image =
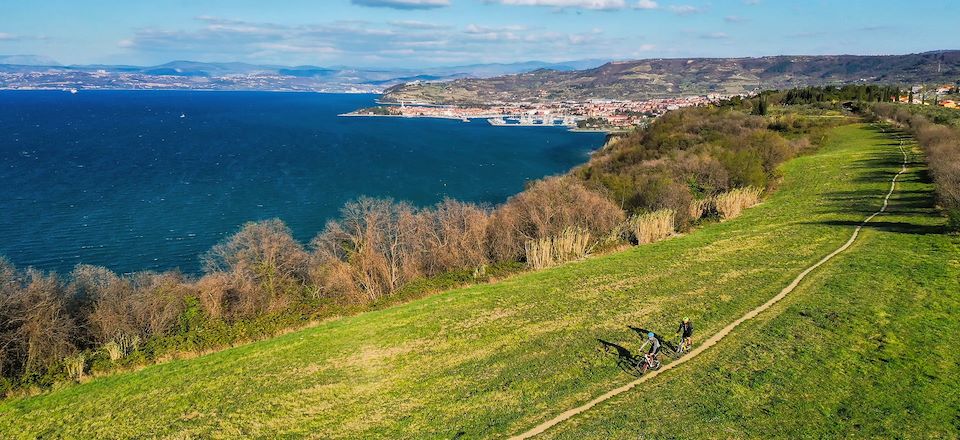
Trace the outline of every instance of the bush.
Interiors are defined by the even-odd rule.
[[[681,231],[708,212],[708,201],[715,195],[740,187],[768,188],[776,182],[778,166],[812,144],[804,136],[817,134],[827,123],[821,118],[806,118],[795,115],[763,117],[746,115],[734,105],[721,108],[687,108],[668,113],[652,123],[648,129],[636,131],[613,142],[592,157],[589,163],[575,170],[574,174],[592,187],[602,188],[629,213],[640,213],[665,209],[674,210],[674,226]],[[795,138],[789,141],[769,127],[776,127]]]
[[[525,256],[525,245],[529,240],[547,239],[558,236],[570,227],[586,231],[595,237],[604,236],[624,219],[624,212],[602,194],[590,190],[576,179],[568,177],[554,177],[538,181],[525,191],[513,197],[493,212],[489,229],[488,241],[491,256],[498,261],[519,260]]]
[[[925,116],[911,112],[929,112],[924,106],[909,106],[889,104],[877,104],[872,109],[874,115],[879,118],[891,120],[908,128],[924,150],[928,166],[935,185],[938,201],[950,220],[951,227],[955,229],[960,228],[960,129],[932,123]],[[942,119],[948,123],[955,119],[945,118]],[[960,121],[960,115],[955,120]]]
[[[240,231],[214,247],[203,256],[204,268],[207,273],[227,277],[232,295],[222,298],[228,301],[220,306],[232,317],[240,316],[249,317],[262,313],[284,309],[298,299],[303,292],[307,277],[307,270],[310,257],[283,222],[277,219],[245,224]]]

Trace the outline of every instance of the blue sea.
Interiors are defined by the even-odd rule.
[[[119,272],[178,269],[191,274],[200,271],[199,255],[249,221],[280,217],[300,240],[306,244],[345,203],[362,195],[406,200],[418,206],[432,205],[446,197],[496,205],[521,190],[529,180],[565,171],[587,160],[589,152],[603,145],[603,134],[571,133],[561,128],[529,127],[494,127],[481,120],[466,123],[456,120],[338,117],[342,113],[373,104],[377,96],[258,92],[82,91],[76,94],[56,91],[0,91],[0,253],[18,266],[67,272],[79,263],[102,265]]]

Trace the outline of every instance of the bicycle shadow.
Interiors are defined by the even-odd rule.
[[[618,344],[614,343],[598,338],[597,340],[601,345],[605,353],[610,353],[613,351],[617,356],[617,366],[624,372],[632,376],[640,377],[641,373],[636,369],[641,360],[639,356],[635,355],[628,349]]]

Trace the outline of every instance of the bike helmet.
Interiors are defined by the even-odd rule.
[[[655,337],[655,334],[652,332],[648,332],[647,336],[649,337],[647,338],[651,338],[651,339]]]
[[[690,318],[688,317],[684,317],[683,319],[683,323],[684,322],[686,323],[690,321]]]

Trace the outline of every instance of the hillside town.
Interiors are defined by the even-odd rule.
[[[473,119],[486,119],[490,124],[498,126],[562,126],[573,130],[598,131],[617,131],[645,125],[651,120],[668,111],[686,107],[705,105],[738,96],[749,98],[750,94],[707,94],[702,95],[640,100],[593,99],[584,101],[574,101],[540,102],[524,101],[512,103],[499,101],[478,105],[439,105],[413,101],[385,102],[380,105],[351,112],[340,116],[370,116],[455,119],[467,122]],[[898,102],[957,108],[960,101],[960,81],[958,84],[916,85],[906,89],[904,95],[897,97]]]
[[[640,101],[599,99],[582,102],[572,101],[548,102],[544,103],[524,102],[510,103],[498,102],[475,106],[433,105],[418,103],[392,103],[355,111],[342,116],[382,116],[457,119],[467,121],[474,119],[487,119],[492,125],[505,126],[564,126],[572,129],[587,130],[609,130],[624,129],[644,124],[667,111],[686,107],[704,105],[732,97],[732,95],[710,94],[697,96],[688,96]]]

